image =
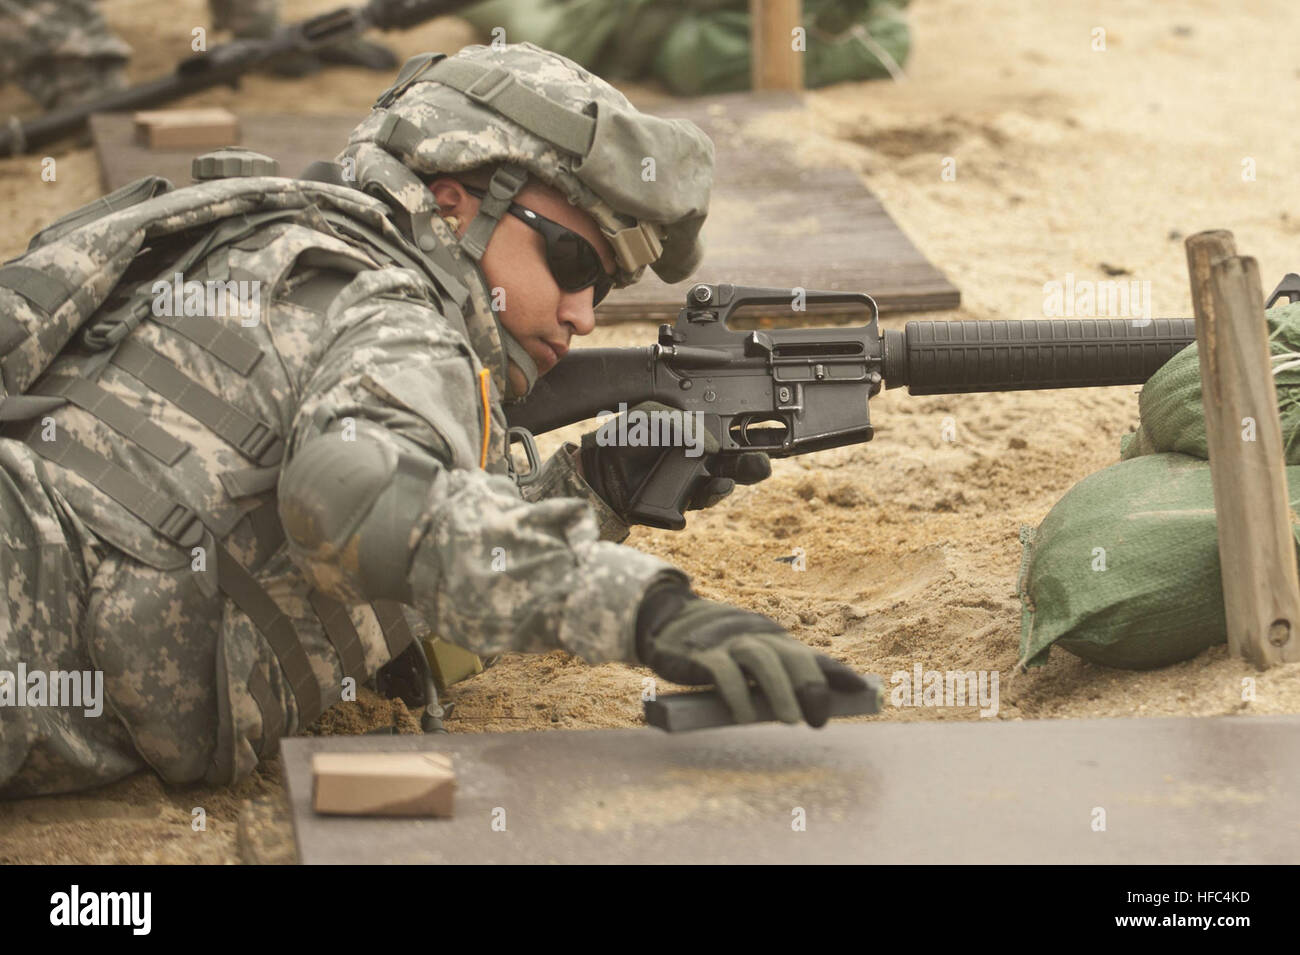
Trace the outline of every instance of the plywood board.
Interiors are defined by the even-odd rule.
[[[883,312],[958,308],[961,293],[912,243],[855,173],[843,167],[811,167],[801,163],[792,144],[755,135],[752,131],[766,115],[792,115],[800,106],[799,95],[791,93],[742,93],[657,104],[654,112],[666,117],[690,119],[706,131],[715,143],[715,185],[709,216],[704,228],[705,260],[690,281],[668,286],[650,272],[642,282],[611,297],[608,307],[600,310],[612,317],[654,317],[667,322],[674,319],[694,281],[756,286],[868,292]]]
[[[1300,717],[1296,716],[834,724],[822,730],[766,724],[671,735],[648,729],[414,736],[308,737],[284,740],[283,759],[300,859],[306,863],[1088,863],[1293,863],[1300,855],[1300,829],[1294,822],[1294,793],[1300,790]],[[310,809],[310,756],[314,752],[427,750],[451,755],[459,784],[455,819],[410,821],[317,816]]]

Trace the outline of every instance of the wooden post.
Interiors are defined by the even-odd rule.
[[[798,91],[804,88],[804,51],[807,37],[799,50],[793,49],[794,30],[802,27],[801,0],[750,0],[752,89],[757,90],[787,90]]]
[[[1254,258],[1238,257],[1231,232],[1210,230],[1187,238],[1186,247],[1195,315],[1208,447],[1214,495],[1229,650],[1262,668],[1300,660],[1300,592],[1279,418],[1258,267]]]

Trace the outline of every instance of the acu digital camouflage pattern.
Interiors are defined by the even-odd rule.
[[[176,462],[165,464],[82,408],[66,404],[38,419],[134,474],[152,490],[195,508],[207,528],[197,551],[174,545],[70,469],[51,463],[21,441],[31,422],[10,422],[0,438],[5,497],[0,529],[8,588],[0,621],[0,663],[38,669],[101,669],[107,703],[98,721],[61,711],[0,708],[0,795],[63,791],[109,782],[147,763],[170,783],[238,780],[316,714],[302,711],[275,652],[248,616],[219,590],[214,555],[219,540],[254,576],[295,627],[324,707],[341,699],[344,669],[310,602],[312,587],[347,604],[363,650],[362,680],[394,655],[367,600],[401,595],[441,637],[479,653],[563,648],[588,660],[633,660],[634,615],[648,585],[680,573],[659,560],[598,538],[601,528],[620,539],[627,531],[576,475],[571,454],[553,457],[531,494],[581,495],[525,501],[511,478],[499,392],[505,361],[480,274],[459,255],[451,233],[436,217],[419,228],[453,271],[438,273],[394,224],[403,211],[349,188],[263,177],[209,182],[162,195],[80,227],[17,260],[69,285],[73,298],[14,354],[5,375],[12,397],[49,363],[35,390],[59,375],[91,381],[188,446]],[[153,349],[214,395],[268,424],[286,443],[281,460],[260,466],[102,352],[72,345],[53,360],[44,352],[91,309],[90,329],[99,331],[148,304],[154,278],[170,278],[176,258],[207,240],[186,280],[259,281],[262,310],[255,327],[243,327],[236,311],[213,320],[255,345],[261,357],[245,376],[185,335],[187,319],[142,315],[127,341]],[[491,381],[485,468],[479,372],[487,368]],[[10,293],[0,305],[22,325],[42,317]],[[137,250],[148,248],[131,263],[130,284],[111,288]],[[229,489],[241,481],[254,490],[238,497]],[[450,303],[457,293],[468,302],[463,313]],[[277,510],[296,539],[285,541]]]
[[[358,155],[360,146],[377,146],[398,158],[404,166],[426,177],[505,163],[519,166],[590,214],[607,236],[638,222],[655,227],[664,234],[662,254],[651,266],[664,281],[677,282],[692,274],[703,254],[699,232],[706,216],[712,182],[713,144],[697,126],[685,120],[670,120],[637,111],[621,92],[569,59],[528,43],[465,47],[448,60],[421,66],[419,57],[410,60],[402,72],[414,71],[407,87],[391,90],[377,103],[369,118],[354,130],[342,158]],[[502,115],[494,105],[504,103],[512,84],[541,95],[575,116],[594,119],[590,141],[569,150]],[[485,69],[499,68],[510,73],[507,82],[483,82],[485,99],[472,97],[452,86],[442,67],[469,64]],[[640,279],[642,268],[619,268],[618,285],[628,285]],[[395,138],[389,134],[395,121],[411,124],[406,132]]]
[[[0,0],[0,82],[16,82],[45,109],[52,109],[125,87],[125,66],[133,50],[113,33],[94,0]],[[267,37],[274,31],[279,19],[279,0],[209,0],[214,30],[229,30],[237,37]]]
[[[90,95],[110,91],[125,86],[125,66],[132,49],[114,35],[93,0],[0,0],[0,82],[16,82],[45,109],[51,109]]]
[[[32,668],[85,672],[93,667],[82,633],[92,582],[108,551],[78,518],[63,498],[42,479],[34,454],[15,442],[0,439],[0,578],[5,582],[5,599],[0,602],[0,670],[14,675],[23,661]],[[0,795],[17,796],[72,790],[121,777],[143,767],[124,724],[106,711],[98,717],[87,716],[83,707],[52,708],[8,707],[0,711]]]

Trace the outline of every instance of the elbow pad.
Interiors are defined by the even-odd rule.
[[[337,430],[310,438],[297,452],[282,473],[279,486],[279,511],[284,530],[294,549],[311,566],[312,576],[319,581],[343,579],[347,591],[359,590],[363,600],[387,599],[410,604],[411,592],[408,576],[414,547],[413,531],[426,504],[430,488],[441,469],[433,456],[420,456],[359,433],[354,440],[345,440]]]

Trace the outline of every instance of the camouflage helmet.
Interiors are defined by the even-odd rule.
[[[348,152],[355,155],[369,143],[398,158],[407,168],[424,177],[489,166],[496,168],[486,194],[460,245],[473,259],[479,260],[497,223],[530,175],[556,190],[591,216],[614,249],[617,262],[616,285],[625,286],[639,280],[647,264],[666,282],[682,281],[693,272],[703,255],[699,232],[707,213],[712,177],[713,145],[706,135],[690,121],[665,119],[637,111],[619,91],[567,58],[527,43],[466,47],[452,57],[424,53],[408,60],[393,85],[380,96],[371,115],[351,133]]]

